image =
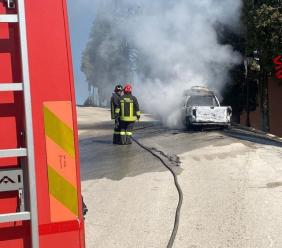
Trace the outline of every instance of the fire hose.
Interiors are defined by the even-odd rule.
[[[142,148],[150,153],[155,157],[161,161],[161,162],[171,173],[173,175],[174,181],[175,186],[178,192],[178,203],[175,214],[174,224],[173,228],[169,241],[167,245],[167,248],[172,248],[176,237],[179,225],[180,213],[183,201],[183,193],[179,184],[178,180],[177,175],[173,169],[161,158],[158,154],[154,153],[152,149],[147,147],[139,142],[137,139],[133,138],[132,138],[134,142]]]

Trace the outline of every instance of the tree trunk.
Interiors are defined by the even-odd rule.
[[[250,93],[249,95],[249,81],[246,77],[245,81],[246,87],[246,126],[249,127],[251,126],[250,121],[250,112],[249,99],[250,101],[249,97]]]
[[[268,89],[268,78],[267,73],[263,72],[260,78],[260,85],[259,89],[260,101],[260,108],[261,130],[267,132],[271,131],[270,130],[269,121],[269,108]]]

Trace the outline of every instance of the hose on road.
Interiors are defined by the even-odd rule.
[[[176,237],[179,225],[180,213],[183,201],[183,193],[179,184],[177,177],[177,175],[173,169],[157,154],[152,151],[152,149],[147,147],[134,138],[132,138],[133,141],[142,148],[150,153],[155,157],[160,160],[163,165],[170,171],[173,176],[174,180],[174,183],[178,192],[179,199],[175,214],[174,226],[168,243],[167,246],[167,248],[172,248]]]

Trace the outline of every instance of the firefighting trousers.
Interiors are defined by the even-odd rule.
[[[120,130],[121,128],[120,135],[120,144],[124,145],[133,143],[132,142],[132,131],[134,127],[135,122],[128,122],[120,121]]]
[[[120,132],[121,132],[120,124],[120,120],[118,119],[116,119],[115,122],[115,124],[113,136],[113,144],[119,144],[121,143],[120,139],[121,140]]]

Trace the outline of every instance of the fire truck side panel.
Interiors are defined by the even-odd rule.
[[[40,244],[40,248],[58,247],[79,248],[84,248],[84,229],[81,205],[81,196],[76,113],[73,76],[67,14],[66,0],[51,0],[45,1],[25,0],[27,31],[27,44],[28,48],[34,139],[35,158]],[[2,126],[8,131],[4,132],[0,131],[0,149],[24,147],[24,140],[20,133],[24,130],[23,119],[22,92],[12,93],[0,93],[0,129]],[[9,82],[21,82],[21,77],[17,30],[17,25],[0,24],[0,66],[0,83]],[[30,244],[30,231],[29,222],[20,223],[10,223],[0,226],[0,248],[5,247],[28,248]],[[0,213],[14,212],[17,206],[16,195],[12,193],[0,193]],[[18,166],[18,159],[1,159],[0,166]],[[6,11],[0,0],[0,14]],[[16,227],[19,231],[17,235],[13,234]],[[8,45],[7,39],[12,42]],[[4,233],[10,238],[6,239]],[[5,68],[4,74],[2,69]]]

